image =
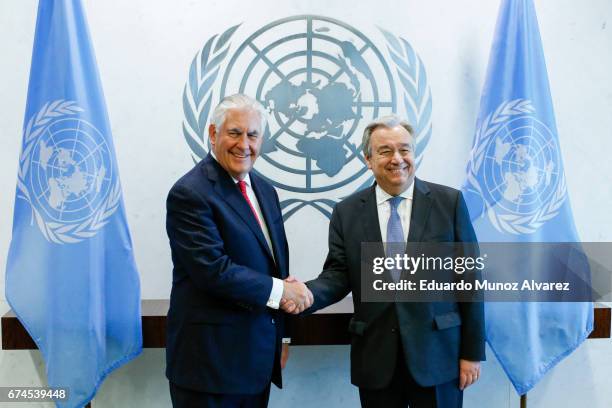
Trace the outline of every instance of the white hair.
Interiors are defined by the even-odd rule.
[[[396,114],[391,114],[377,118],[368,124],[364,130],[362,141],[362,146],[364,157],[371,157],[371,135],[378,127],[391,128],[401,126],[408,131],[408,132],[412,137],[414,134],[413,127],[405,120]]]
[[[267,122],[267,111],[261,103],[254,99],[246,95],[238,93],[224,97],[216,107],[213,112],[211,122],[218,130],[223,125],[226,116],[226,112],[230,109],[243,109],[252,110],[258,113],[260,117],[261,127],[262,131],[264,130]]]

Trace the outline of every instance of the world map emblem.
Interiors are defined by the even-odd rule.
[[[33,215],[44,237],[48,240],[59,244],[76,243],[93,236],[107,223],[108,219],[116,210],[120,201],[120,185],[114,171],[113,157],[105,138],[93,125],[79,116],[83,110],[73,101],[58,100],[45,104],[39,112],[31,117],[24,132],[24,144],[18,174],[18,196],[28,201],[32,209]]]
[[[567,189],[563,172],[560,165],[561,160],[559,147],[551,130],[539,120],[532,102],[526,99],[517,99],[504,102],[484,119],[477,132],[472,158],[468,166],[468,186],[481,197],[485,212],[491,223],[498,231],[513,234],[527,234],[535,232],[546,222],[556,216],[567,195]]]
[[[195,162],[204,158],[209,150],[207,127],[212,108],[222,97],[239,92],[258,99],[270,113],[260,156],[254,170],[278,189],[282,198],[281,205],[285,220],[305,206],[311,206],[329,217],[334,204],[340,199],[372,183],[373,179],[363,156],[361,141],[363,129],[374,118],[394,112],[406,117],[414,125],[417,144],[417,166],[422,159],[422,153],[431,136],[431,96],[423,63],[406,40],[383,30],[378,33],[384,40],[382,48],[356,28],[338,20],[322,16],[300,15],[274,21],[256,30],[233,49],[230,40],[235,37],[239,25],[209,39],[192,61],[183,97],[183,132]]]

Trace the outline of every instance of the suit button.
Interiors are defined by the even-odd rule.
[[[273,318],[271,320],[271,322],[274,326],[275,322],[275,319]]]
[[[391,331],[393,333],[397,332],[397,328],[392,328]]]

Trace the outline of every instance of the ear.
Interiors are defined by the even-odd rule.
[[[214,124],[210,124],[208,128],[209,134],[209,138],[212,146],[214,146],[216,141],[216,135],[217,137],[216,131],[216,127]]]
[[[372,169],[371,157],[367,156],[364,156],[365,159],[367,164],[368,169]]]

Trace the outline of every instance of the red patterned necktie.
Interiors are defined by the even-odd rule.
[[[261,225],[261,223],[255,209],[252,204],[247,194],[246,187],[246,183],[244,180],[240,180],[237,184],[244,198],[248,204],[251,209],[254,216],[257,222]]]

